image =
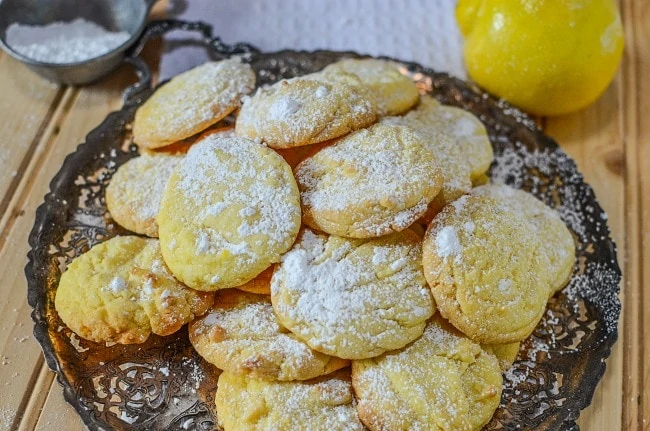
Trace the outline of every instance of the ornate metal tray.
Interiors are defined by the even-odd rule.
[[[41,345],[49,367],[56,372],[66,399],[74,407],[90,430],[126,429],[149,430],[198,430],[217,429],[213,401],[218,371],[198,357],[189,343],[186,330],[169,337],[152,336],[145,344],[128,346],[99,344],[77,338],[60,320],[54,308],[54,297],[60,274],[72,259],[112,236],[128,233],[111,221],[105,207],[104,192],[116,168],[139,153],[131,138],[130,125],[136,108],[152,93],[150,75],[143,62],[136,56],[147,39],[173,29],[197,30],[213,59],[241,53],[257,72],[259,85],[315,71],[343,57],[359,57],[356,53],[319,51],[262,53],[246,43],[229,46],[212,37],[209,25],[164,20],[151,24],[126,61],[136,66],[141,81],[126,92],[123,109],[110,114],[64,162],[36,214],[35,224],[29,238],[29,262],[25,268],[35,336]],[[577,430],[576,417],[591,401],[595,389],[605,370],[605,361],[616,338],[620,304],[618,296],[621,273],[603,211],[572,160],[524,114],[473,85],[413,63],[403,63],[404,72],[413,78],[422,92],[430,93],[443,103],[458,106],[475,113],[487,127],[496,158],[489,173],[493,180],[528,190],[558,210],[575,235],[578,255],[571,283],[552,299],[543,320],[523,345],[516,363],[506,374],[502,403],[486,429]]]

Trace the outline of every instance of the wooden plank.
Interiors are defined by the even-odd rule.
[[[34,429],[37,431],[63,430],[68,431],[83,431],[87,430],[76,411],[64,400],[61,386],[55,381],[44,405],[39,419]]]
[[[0,215],[5,211],[13,191],[20,180],[21,175],[43,131],[43,127],[47,124],[62,90],[56,85],[44,80],[29,70],[24,66],[6,54],[0,52],[0,87],[2,91],[0,98],[0,135],[3,140],[2,149],[0,153]]]
[[[38,416],[46,399],[48,395],[48,391],[34,391],[26,404],[24,418],[17,427],[17,431],[30,431],[35,428]],[[46,364],[43,363],[40,368],[34,387],[49,387],[51,384],[54,377],[54,373],[50,371]]]
[[[616,79],[596,103],[575,114],[545,119],[545,132],[554,137],[566,152],[573,157],[588,183],[593,187],[599,202],[608,214],[609,218],[608,222],[619,251],[619,264],[624,265],[625,237],[624,149],[625,141],[622,135],[620,114],[623,79],[620,72]],[[622,413],[623,363],[624,342],[621,335],[607,362],[607,370],[596,391],[591,406],[584,410],[578,422],[583,430],[620,430]],[[620,332],[624,329],[624,314],[619,324]]]
[[[625,412],[623,417],[625,429],[635,429],[646,430],[650,429],[650,355],[650,347],[643,344],[650,342],[650,316],[646,311],[650,305],[650,293],[644,290],[650,275],[650,175],[650,126],[647,122],[650,117],[650,86],[647,81],[650,69],[650,55],[647,42],[650,37],[650,4],[646,1],[630,1],[624,5],[623,14],[626,30],[627,49],[624,63],[626,100],[624,125],[626,132],[628,173],[627,178],[627,235],[629,243],[628,263],[626,267],[629,283],[627,287],[630,293],[626,298],[624,309],[626,314],[624,339],[626,346],[624,398]]]

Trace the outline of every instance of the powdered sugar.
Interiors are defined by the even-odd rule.
[[[81,18],[68,22],[54,22],[44,26],[36,26],[13,23],[8,27],[6,36],[7,44],[18,53],[36,61],[59,64],[80,62],[92,59],[103,55],[125,43],[130,37],[129,32],[111,32],[96,24]]]
[[[271,105],[271,107],[269,115],[271,119],[275,120],[279,120],[288,121],[290,116],[298,112],[301,108],[302,104],[296,100],[288,96],[284,96]]]
[[[325,97],[328,93],[329,95],[329,91],[325,86],[321,86],[316,89],[315,96],[319,98]]]
[[[125,290],[127,285],[126,286],[126,281],[122,278],[118,276],[115,276],[111,281],[108,286],[108,290],[109,290],[114,293],[118,293]]]
[[[446,226],[440,229],[435,238],[436,250],[438,256],[442,258],[450,257],[454,257],[459,261],[462,250],[455,228],[452,226]]]

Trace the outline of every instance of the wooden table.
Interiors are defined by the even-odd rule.
[[[33,224],[35,210],[42,201],[50,180],[59,169],[65,156],[84,140],[85,135],[102,121],[108,113],[121,107],[121,92],[135,78],[127,65],[98,84],[83,88],[59,87],[46,82],[6,55],[0,52],[0,135],[2,142],[0,153],[0,299],[0,384],[0,430],[80,430],[85,429],[76,413],[63,399],[61,388],[44,362],[40,347],[34,340],[23,272],[28,249],[27,238]],[[612,85],[596,103],[581,112],[565,117],[540,119],[542,125],[576,161],[609,216],[609,226],[618,245],[620,264],[624,271],[621,295],[623,310],[619,326],[619,339],[607,364],[607,371],[596,392],[591,406],[582,413],[579,422],[583,430],[650,430],[650,346],[644,349],[644,338],[650,338],[650,317],[644,318],[644,309],[650,310],[650,290],[644,292],[650,273],[650,43],[650,0],[626,0],[621,5],[627,43],[623,65]],[[149,46],[149,58],[156,58],[160,52]]]

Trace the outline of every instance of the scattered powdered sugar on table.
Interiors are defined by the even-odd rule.
[[[56,22],[43,26],[35,26],[16,23],[11,24],[7,30],[6,37],[7,44],[14,50],[22,55],[36,61],[60,64],[81,62],[101,56],[125,43],[130,37],[129,32],[110,32],[97,24],[81,18],[68,22]]]

